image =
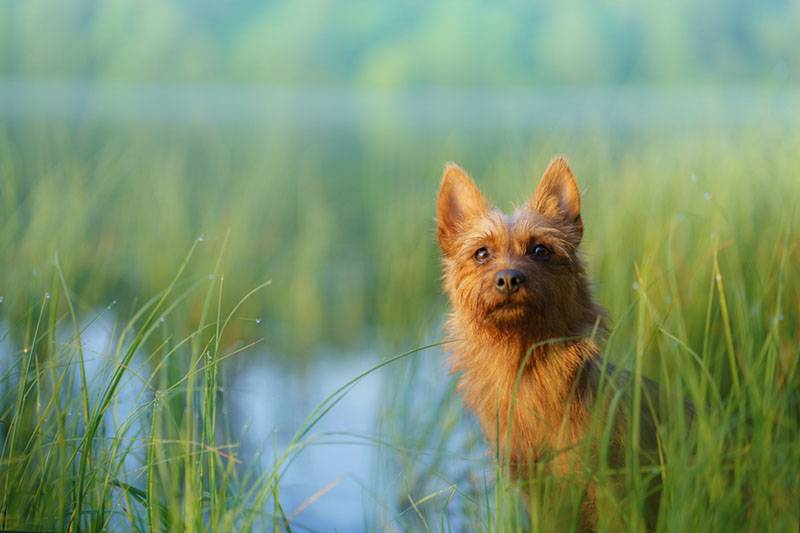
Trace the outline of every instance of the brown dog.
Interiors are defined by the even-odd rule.
[[[551,162],[530,200],[509,215],[491,207],[470,177],[454,163],[446,166],[438,198],[437,235],[443,255],[443,284],[453,309],[446,326],[451,341],[452,371],[460,373],[458,385],[466,406],[476,414],[486,436],[515,479],[522,480],[546,461],[549,472],[564,478],[583,471],[586,455],[579,451],[587,439],[601,375],[604,371],[595,339],[605,333],[606,312],[594,302],[578,250],[583,234],[579,190],[566,159],[558,158]],[[652,448],[655,444],[655,428],[646,413],[639,421],[642,437],[635,447]],[[594,523],[595,496],[592,484],[588,482],[582,522],[589,527]],[[621,428],[611,436],[611,460],[620,463],[623,451],[620,442],[631,435]],[[629,373],[615,371],[615,381],[630,379]],[[642,389],[658,390],[645,382]],[[648,395],[649,406],[657,395]]]

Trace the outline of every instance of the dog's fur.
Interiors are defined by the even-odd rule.
[[[597,346],[606,329],[606,311],[593,301],[579,249],[583,233],[579,190],[567,161],[559,157],[550,163],[532,197],[510,215],[491,207],[471,178],[454,163],[446,167],[438,196],[437,235],[443,256],[443,284],[453,308],[446,326],[450,340],[452,370],[460,374],[458,386],[466,406],[476,414],[485,435],[517,480],[525,477],[546,459],[550,471],[557,476],[569,476],[582,471],[580,450],[588,431],[603,367]],[[509,268],[524,274],[524,281],[512,294],[504,294],[495,287],[497,272]],[[654,446],[655,428],[646,413],[641,422],[643,447]],[[585,524],[592,524],[595,504],[590,482],[583,517]],[[550,255],[536,256],[537,244],[545,247]],[[611,439],[618,442],[626,437],[620,429]],[[475,256],[481,249],[488,251],[488,256]]]

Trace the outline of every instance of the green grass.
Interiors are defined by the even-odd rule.
[[[756,124],[734,130],[707,123],[692,132],[665,128],[642,131],[567,130],[511,136],[489,132],[420,138],[415,132],[388,128],[326,133],[227,130],[223,127],[161,128],[88,124],[70,135],[67,125],[11,124],[0,130],[0,296],[2,397],[0,401],[0,529],[254,530],[300,528],[280,505],[282,474],[318,436],[314,426],[354,383],[346,383],[310,414],[288,446],[262,452],[275,457],[269,469],[241,463],[233,431],[223,413],[227,360],[263,344],[303,365],[314,365],[314,347],[323,342],[350,347],[366,338],[383,353],[401,354],[380,370],[387,383],[382,419],[367,440],[380,451],[374,476],[391,490],[375,490],[365,524],[406,529],[503,531],[574,523],[587,478],[595,480],[602,494],[601,529],[638,528],[652,466],[639,468],[631,446],[623,473],[590,463],[585,476],[565,486],[543,473],[535,478],[528,515],[503,470],[480,456],[480,438],[451,386],[439,395],[429,384],[453,379],[412,349],[439,335],[437,325],[444,312],[432,226],[434,196],[444,161],[459,160],[502,208],[525,199],[551,154],[567,153],[584,190],[585,250],[598,299],[611,310],[615,326],[604,349],[607,359],[660,382],[667,406],[658,467],[664,480],[658,530],[797,530],[800,480],[800,332],[800,156],[796,155],[800,129]],[[82,352],[81,336],[89,320],[107,317],[116,324],[99,383],[88,383],[84,365],[97,357]],[[141,395],[133,412],[118,416],[120,381],[141,382]],[[679,405],[685,397],[699,407],[691,431],[686,430]],[[143,458],[140,480],[126,479],[123,466],[132,455]],[[134,352],[143,356],[144,366],[132,367]]]

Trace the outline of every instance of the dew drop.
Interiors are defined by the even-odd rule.
[[[0,304],[2,304],[3,303],[5,298],[3,297],[5,296],[0,296]]]
[[[115,306],[117,302],[116,300],[112,300],[112,301],[106,308],[110,310],[113,306]]]
[[[208,274],[207,278],[209,279],[207,280],[212,280],[212,282],[215,278],[215,275],[213,274]]]
[[[690,177],[690,181],[693,183],[697,183],[698,181],[698,176],[694,174],[693,173]]]
[[[199,242],[202,242],[206,240],[206,238],[205,234],[200,234],[197,238],[196,240]]]
[[[712,195],[710,192],[706,191],[703,194],[703,196],[706,201],[710,201],[712,197]]]
[[[256,324],[261,324],[262,320],[261,318],[256,318],[255,321]]]
[[[634,282],[632,285],[633,290],[638,291],[640,287],[639,283],[638,282]]]
[[[50,293],[48,292],[46,292],[45,295],[45,299],[49,300],[51,297]]]

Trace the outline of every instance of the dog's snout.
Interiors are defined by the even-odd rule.
[[[513,269],[506,269],[498,272],[495,277],[495,288],[500,292],[506,295],[510,295],[518,290],[525,280],[525,276],[521,271]]]

